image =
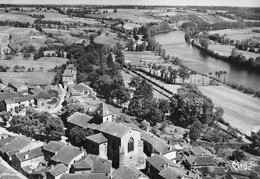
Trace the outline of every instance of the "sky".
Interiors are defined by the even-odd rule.
[[[174,5],[197,5],[216,6],[237,6],[256,7],[260,7],[260,0],[0,0],[0,3],[19,4],[85,4],[106,5]]]

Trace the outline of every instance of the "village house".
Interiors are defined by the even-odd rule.
[[[198,156],[203,156],[203,155],[215,157],[214,156],[209,150],[207,150],[204,148],[200,146],[198,147],[193,147],[191,150],[191,154]]]
[[[141,138],[143,142],[144,146],[144,152],[147,156],[151,156],[153,154],[163,155],[164,156],[168,159],[172,161],[175,161],[177,156],[177,152],[178,150],[173,146],[165,143],[167,142],[165,141],[160,138],[149,132],[143,131],[141,131]]]
[[[61,163],[59,164],[58,164],[54,166],[48,171],[46,173],[47,179],[60,179],[63,174],[65,173],[69,173],[69,168],[65,165]]]
[[[194,172],[187,170],[184,169],[179,167],[180,168],[174,168],[168,167],[166,168],[159,173],[158,179],[178,179],[176,178],[183,179],[200,179],[201,177],[197,174],[194,173]]]
[[[12,80],[8,83],[8,87],[12,88],[14,91],[15,92],[22,94],[28,94],[28,86],[22,84]]]
[[[109,176],[111,176],[112,166],[112,162],[109,160],[101,158],[99,156],[88,154],[90,155],[85,156],[81,159],[80,160],[75,162],[70,169],[71,173],[80,174],[98,173],[101,173],[106,174]]]
[[[22,173],[26,176],[29,177],[29,176],[24,170],[25,167],[30,167],[34,168],[38,166],[39,164],[40,163],[44,161],[44,154],[42,151],[42,147],[36,147],[38,148],[34,148],[34,149],[19,153],[16,154],[12,156],[12,164],[15,169]]]
[[[39,108],[45,107],[52,97],[51,96],[48,92],[42,90],[38,90],[40,91],[37,91],[33,94],[34,98],[35,105]]]
[[[50,161],[50,160],[53,156],[65,146],[65,143],[57,141],[50,141],[49,143],[43,146],[43,150],[45,162],[46,160],[47,162]]]
[[[83,113],[77,112],[74,113],[70,116],[68,117],[67,122],[67,130],[70,131],[73,127],[78,126],[82,128],[83,128],[87,129],[93,117],[90,116]]]
[[[51,156],[50,163],[55,165],[60,163],[63,164],[69,168],[70,168],[72,164],[76,161],[80,160],[85,154],[85,151],[81,148],[75,147],[71,145],[64,145],[59,151],[58,150],[52,158]]]
[[[7,111],[6,106],[5,100],[11,99],[12,98],[19,97],[21,96],[17,93],[11,92],[4,92],[0,93],[0,111]]]
[[[145,174],[138,170],[134,167],[130,166],[121,166],[121,167],[115,170],[114,171],[112,174],[112,178],[115,179],[149,179],[149,177],[145,175]]]
[[[69,64],[71,65],[68,65],[66,69],[63,73],[62,76],[62,81],[65,87],[72,85],[75,85],[76,83],[76,77],[77,75],[76,68],[73,64]]]
[[[152,156],[147,158],[146,161],[146,166],[145,170],[148,177],[149,175],[150,179],[158,179],[160,178],[159,173],[165,169],[171,167],[175,167],[175,168],[179,167],[178,165],[169,160],[165,157],[157,154],[155,154]]]
[[[202,156],[188,155],[190,156],[185,156],[185,160],[186,159],[183,164],[184,164],[184,165],[188,170],[195,169],[207,166],[214,166],[215,164],[214,158],[212,156],[200,155]]]
[[[40,146],[43,144],[40,142],[35,141],[27,137],[23,136],[17,136],[9,142],[7,142],[3,145],[0,148],[0,155],[8,162],[12,164],[12,156],[20,152],[24,152]],[[4,140],[8,140],[6,139],[1,139]]]
[[[60,179],[110,179],[110,176],[109,176],[105,174],[96,173],[82,174],[66,174],[66,173],[62,175]]]
[[[123,165],[134,165],[138,164],[138,156],[139,152],[138,149],[139,145],[138,145],[141,140],[140,133],[140,131],[135,130],[127,126],[113,122],[105,122],[99,126],[98,131],[99,131],[106,137],[108,141],[107,145],[107,153],[108,159],[112,160],[113,167],[116,168]]]
[[[47,179],[47,173],[50,169],[51,168],[41,167],[33,170],[32,170],[30,174],[29,175],[29,179]]]
[[[28,94],[29,95],[24,95],[19,97],[15,97],[7,99],[4,102],[6,107],[6,111],[18,111],[16,110],[26,108],[28,107],[32,107],[34,103],[34,99],[33,96],[32,96]]]
[[[93,90],[92,88],[91,88],[87,85],[83,83],[79,83],[79,84],[72,86],[70,91],[70,95],[73,96],[89,97],[95,97],[96,95],[96,94]]]

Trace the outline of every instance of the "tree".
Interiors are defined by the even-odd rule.
[[[115,14],[117,11],[116,7],[113,11]]]
[[[238,161],[239,162],[246,157],[243,151],[241,150],[236,150],[232,152],[232,157],[233,159]]]
[[[165,114],[169,112],[170,108],[170,104],[169,100],[165,99],[159,99],[158,102],[158,107],[161,111],[164,115]]]
[[[76,126],[71,129],[69,135],[70,133],[70,139],[74,145],[81,147],[81,146],[85,146],[85,143],[86,137],[94,134],[91,130],[85,129],[78,126]]]
[[[170,72],[170,78],[169,79],[171,83],[173,80],[174,85],[176,82],[176,80],[178,76],[178,72],[179,74],[178,70],[174,69],[171,69]]]
[[[117,101],[118,105],[120,105],[125,104],[128,100],[129,102],[130,96],[130,94],[128,88],[124,87],[120,87],[120,88],[115,90],[114,92],[113,90],[111,97],[112,95],[113,100],[115,98]]]
[[[201,45],[204,49],[208,49],[209,45],[209,43],[208,39],[204,38],[203,38],[200,43]]]
[[[82,105],[78,104],[69,104],[65,106],[61,109],[62,114],[61,112],[61,116],[62,122],[63,120],[66,125],[67,118],[76,112],[84,113],[84,107]]]
[[[186,78],[187,80],[190,76],[189,70],[187,68],[183,68],[183,67],[179,69],[179,75],[182,80],[183,80],[183,84]]]
[[[200,137],[202,125],[200,121],[196,120],[191,126],[190,129],[189,136],[192,141],[195,141]]]
[[[19,72],[21,67],[19,65],[15,65],[13,68],[13,69],[15,72]]]
[[[223,82],[225,85],[226,77],[227,72],[225,71],[223,71],[224,77]]]
[[[113,59],[113,57],[111,53],[108,55],[107,62],[107,64],[109,68],[113,68],[114,64]]]

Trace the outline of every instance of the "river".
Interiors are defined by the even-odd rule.
[[[162,47],[166,50],[166,54],[168,54],[172,57],[178,57],[182,60],[183,64],[189,68],[201,73],[209,75],[210,71],[215,78],[215,71],[227,71],[226,78],[226,82],[235,83],[239,84],[255,89],[260,90],[260,74],[255,71],[247,69],[243,67],[230,64],[226,62],[213,58],[194,47],[190,45],[185,42],[184,37],[185,33],[182,31],[170,31],[172,32],[163,33],[155,35],[155,40],[162,45]]]

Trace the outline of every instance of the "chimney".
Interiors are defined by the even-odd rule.
[[[29,154],[25,154],[24,158],[27,159],[29,159]]]
[[[206,154],[203,152],[201,152],[201,155],[204,156]]]
[[[55,151],[55,155],[57,155],[57,151]]]
[[[83,146],[81,146],[80,151],[81,151],[85,150],[83,148]]]
[[[189,175],[189,171],[187,171],[186,175]]]
[[[164,168],[168,168],[169,166],[169,164],[165,163],[163,165]]]

